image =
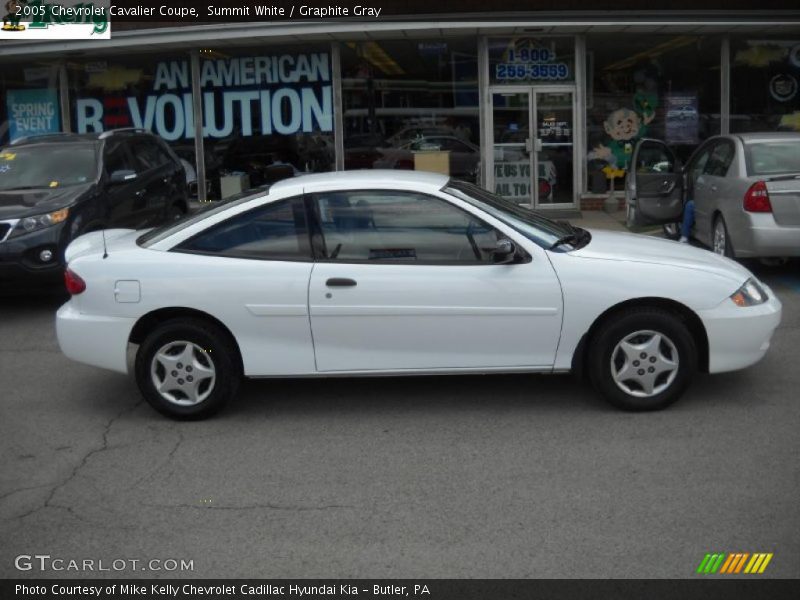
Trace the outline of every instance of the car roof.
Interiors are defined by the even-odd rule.
[[[800,144],[800,133],[796,132],[753,132],[749,133],[735,134],[745,143],[765,142],[774,141],[796,141]]]
[[[120,129],[115,129],[104,132],[82,133],[61,132],[35,135],[19,138],[9,144],[9,146],[18,147],[28,146],[38,144],[96,142],[120,136],[124,136],[128,138],[140,136],[158,137],[146,130],[133,128],[124,128]]]
[[[395,170],[368,170],[364,169],[310,174],[305,174],[297,177],[281,180],[270,187],[271,191],[278,191],[291,193],[295,192],[299,193],[306,187],[323,188],[327,187],[345,189],[371,188],[380,189],[396,185],[401,187],[416,186],[433,188],[439,190],[447,184],[449,177],[443,174],[421,171]]]

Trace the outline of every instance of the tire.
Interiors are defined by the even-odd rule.
[[[677,400],[689,386],[697,368],[697,351],[694,339],[682,320],[674,313],[662,309],[642,307],[629,309],[604,322],[593,337],[589,347],[588,371],[591,382],[600,395],[617,408],[628,411],[650,411],[663,409]],[[675,368],[670,368],[670,362],[676,364]],[[625,378],[625,373],[630,373],[631,378]],[[653,368],[652,374],[644,370]]]
[[[733,258],[734,254],[730,238],[725,221],[722,215],[718,215],[714,221],[711,238],[712,246],[712,251],[717,254],[731,258]]]
[[[141,393],[151,406],[163,414],[175,419],[200,419],[208,417],[222,409],[236,394],[242,376],[238,352],[229,334],[210,322],[199,319],[181,318],[164,322],[148,335],[137,351],[135,365],[136,380]],[[165,384],[161,392],[156,385],[159,381]],[[190,357],[191,365],[180,357]]]
[[[681,224],[677,222],[662,225],[662,228],[665,238],[672,240],[678,240],[681,235]]]

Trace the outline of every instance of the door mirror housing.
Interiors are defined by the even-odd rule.
[[[514,261],[517,253],[517,248],[513,241],[507,238],[502,238],[497,240],[495,247],[492,250],[493,257],[496,264],[506,264]]]
[[[137,175],[135,171],[127,169],[123,169],[112,172],[109,178],[109,183],[112,185],[117,185],[131,182],[137,178]]]

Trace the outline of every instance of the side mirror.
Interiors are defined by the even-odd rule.
[[[112,172],[109,178],[109,183],[112,185],[117,185],[127,183],[136,179],[137,177],[136,171],[125,169]]]
[[[491,250],[496,264],[505,264],[513,262],[517,250],[515,244],[510,240],[506,238],[502,238],[497,240],[495,247]]]

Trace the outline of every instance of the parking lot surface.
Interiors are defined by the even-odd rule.
[[[700,375],[684,398],[665,412],[629,415],[608,407],[587,387],[566,376],[487,376],[249,381],[237,401],[212,421],[182,423],[169,421],[144,404],[131,378],[68,361],[57,349],[53,317],[61,296],[15,296],[0,301],[0,576],[269,577],[691,577],[706,552],[774,552],[764,577],[800,577],[800,395],[800,268],[798,263],[758,272],[784,301],[784,319],[763,362],[745,371],[717,376]],[[43,553],[68,560],[191,560],[191,572],[126,568],[122,572],[17,571],[15,556]]]

